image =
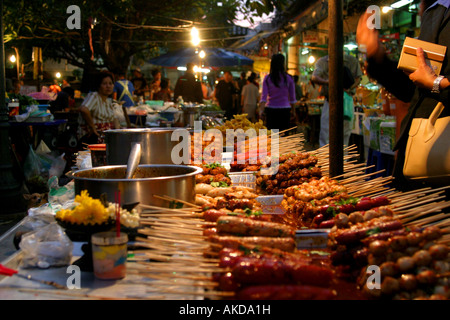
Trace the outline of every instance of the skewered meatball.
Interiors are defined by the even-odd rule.
[[[448,252],[449,254],[449,249],[447,245],[439,244],[435,244],[428,249],[428,251],[433,259],[439,260],[447,258]]]
[[[364,221],[364,217],[361,212],[357,211],[358,212],[352,212],[349,216],[349,221],[354,224],[359,223]]]
[[[381,255],[385,255],[389,248],[389,243],[386,241],[378,240],[374,240],[376,241],[372,241],[369,245],[369,249],[371,253],[378,256]]]
[[[380,269],[381,275],[382,277],[387,276],[395,276],[397,273],[398,275],[399,268],[396,262],[389,261],[382,264],[381,263]]]
[[[393,294],[398,291],[400,287],[399,282],[398,280],[392,277],[385,277],[381,285],[381,292],[386,295],[389,295]]]
[[[397,262],[399,269],[401,272],[405,272],[411,270],[415,265],[415,260],[411,257],[402,257],[398,259]]]
[[[423,236],[420,233],[416,232],[412,232],[408,234],[407,233],[406,237],[409,245],[412,246],[416,246],[423,240]]]
[[[395,236],[391,238],[390,242],[392,249],[396,251],[405,249],[407,247],[408,243],[407,238],[404,236]]]
[[[399,282],[400,288],[404,290],[411,291],[417,288],[417,281],[416,277],[412,274],[404,274],[400,277]]]
[[[430,264],[432,260],[432,258],[429,252],[425,250],[418,250],[412,257],[416,265],[419,266],[426,266]]]
[[[423,234],[426,240],[435,240],[441,237],[441,230],[438,228],[440,227],[432,226],[430,227],[428,227],[423,230]]]
[[[347,215],[343,213],[339,213],[335,218],[335,223],[338,228],[344,228],[348,225],[349,219]]]
[[[418,282],[419,283],[429,285],[435,284],[437,279],[436,274],[433,270],[425,270],[417,274],[416,278]]]

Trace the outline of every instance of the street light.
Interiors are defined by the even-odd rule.
[[[9,59],[11,61],[9,62],[15,63],[16,62],[16,58],[15,55],[11,55]]]
[[[198,46],[200,43],[200,39],[198,30],[194,27],[191,30],[191,40],[194,46]]]

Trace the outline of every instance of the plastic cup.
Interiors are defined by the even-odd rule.
[[[119,237],[115,232],[101,232],[92,235],[91,239],[92,245],[92,250],[94,273],[95,277],[99,279],[112,280],[123,279],[126,275],[127,246],[128,238],[127,233],[120,233]]]

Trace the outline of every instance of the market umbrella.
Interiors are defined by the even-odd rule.
[[[148,63],[164,67],[173,67],[186,66],[188,62],[208,67],[225,67],[249,65],[253,65],[253,60],[245,56],[220,48],[202,48],[198,49],[192,48],[184,48],[169,52],[160,56],[150,59]],[[205,53],[205,57],[202,60],[199,56],[199,53],[202,49]]]

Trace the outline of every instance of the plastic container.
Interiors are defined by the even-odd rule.
[[[126,275],[127,246],[128,240],[128,235],[125,233],[121,233],[118,237],[115,232],[102,232],[93,234],[91,238],[94,273],[95,277],[99,279],[110,280],[114,280],[123,279]]]
[[[13,102],[9,102],[8,106],[9,110],[9,116],[13,117],[11,116],[19,115],[19,109],[20,105],[19,102],[11,101]]]
[[[91,156],[92,166],[95,167],[106,166],[107,164],[106,149],[106,144],[91,144],[93,145],[88,145],[88,148],[91,152]]]

